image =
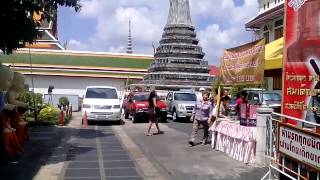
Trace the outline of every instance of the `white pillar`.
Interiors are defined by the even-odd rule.
[[[269,163],[268,158],[266,158],[265,154],[267,146],[266,147],[267,139],[266,132],[267,130],[266,123],[268,119],[273,111],[273,109],[271,108],[266,107],[262,107],[257,109],[257,113],[256,140],[256,157],[255,164],[259,165],[260,166],[267,166]]]

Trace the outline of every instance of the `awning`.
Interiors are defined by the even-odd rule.
[[[284,15],[284,4],[280,4],[282,5],[279,5],[258,15],[245,24],[245,28],[249,28],[253,29],[258,28],[258,29],[264,24],[268,21],[272,21],[278,17]]]
[[[282,38],[280,38],[270,43],[265,46],[265,70],[280,69],[282,69],[283,65],[283,43],[284,39]]]

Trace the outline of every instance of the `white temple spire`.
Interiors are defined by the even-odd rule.
[[[128,40],[127,49],[126,53],[131,54],[133,53],[132,42],[131,27],[131,19],[129,19],[129,27]]]
[[[190,0],[170,0],[170,5],[169,14],[167,22],[167,25],[173,25],[180,24],[192,26],[192,22],[190,14],[189,1]]]

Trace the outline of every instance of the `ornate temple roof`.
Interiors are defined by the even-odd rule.
[[[141,79],[147,73],[147,69],[154,57],[150,55],[125,54],[105,53],[91,52],[77,51],[65,51],[43,50],[31,50],[29,55],[29,50],[20,50],[11,55],[0,55],[1,63],[12,66],[15,70],[26,74],[30,74],[30,67],[31,69],[30,59],[31,57],[32,68],[33,74],[43,75],[66,76],[74,76],[97,77],[105,77],[125,79],[129,78],[134,79]]]

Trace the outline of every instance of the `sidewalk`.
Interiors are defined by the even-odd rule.
[[[74,180],[83,179],[98,180],[106,179],[110,180],[115,179],[120,180],[124,179],[129,180],[141,180],[143,175],[140,169],[136,167],[136,163],[131,158],[126,150],[116,136],[112,126],[90,126],[87,128],[81,128],[81,120],[80,113],[74,113],[73,119],[68,126],[62,127],[36,127],[30,128],[30,140],[24,145],[25,151],[17,164],[0,164],[0,179],[9,180]]]
[[[2,163],[0,166],[0,175],[1,179],[7,180],[28,180],[33,178],[39,171],[43,165],[47,163],[49,159],[55,151],[61,150],[60,144],[63,142],[63,138],[67,137],[74,133],[75,129],[55,127],[52,127],[33,127],[29,129],[30,136],[30,140],[26,141],[24,145],[24,152],[18,159],[18,163],[12,163],[8,164]],[[62,161],[57,161],[58,163]]]
[[[190,179],[191,180],[209,179],[230,180],[235,179],[244,180],[259,179],[266,173],[267,169],[265,168],[258,168],[247,165],[232,159],[220,152],[211,149],[210,145],[203,146],[199,145],[191,148],[188,143],[189,135],[170,128],[165,124],[160,124],[161,128],[165,133],[165,134],[148,137],[143,134],[147,125],[148,124],[132,124],[129,120],[124,127],[124,130],[128,135],[140,148],[147,157],[167,179],[184,180]]]

